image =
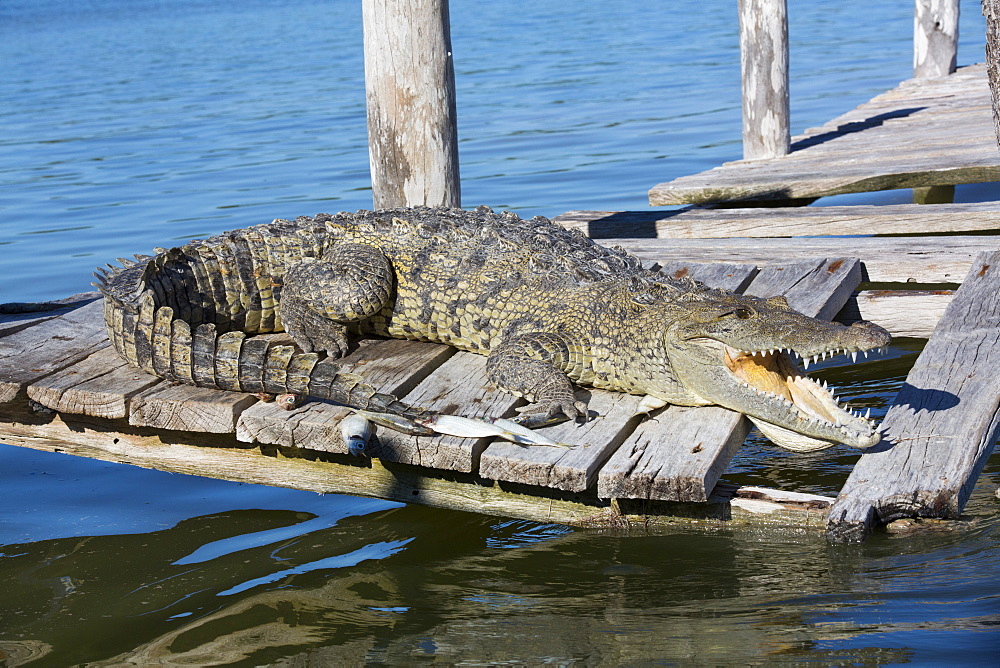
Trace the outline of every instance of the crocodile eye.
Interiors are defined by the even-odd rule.
[[[733,311],[733,314],[739,319],[748,319],[752,317],[752,313],[749,309],[743,308],[738,308]]]

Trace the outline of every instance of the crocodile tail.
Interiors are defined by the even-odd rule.
[[[293,346],[276,343],[265,337],[249,337],[242,331],[230,331],[219,334],[215,323],[204,323],[194,327],[176,315],[171,306],[157,306],[154,290],[146,289],[133,299],[131,290],[122,290],[123,274],[134,269],[132,264],[96,274],[101,281],[95,284],[105,295],[105,320],[110,340],[120,355],[129,363],[159,377],[194,386],[252,393],[293,394],[327,399],[353,408],[376,413],[386,413],[404,418],[402,425],[410,423],[412,433],[431,433],[412,421],[428,419],[433,413],[406,404],[393,395],[379,392],[356,374],[342,372],[337,361],[315,353],[303,353]],[[142,281],[139,277],[134,284],[141,287]]]

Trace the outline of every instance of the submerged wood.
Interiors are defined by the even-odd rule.
[[[1000,364],[1000,299],[1000,252],[980,254],[889,409],[883,423],[884,437],[881,443],[861,456],[830,513],[829,534],[834,540],[860,541],[875,525],[910,516],[958,518],[1000,431],[1000,376],[995,372]]]
[[[820,127],[793,138],[789,155],[763,160],[730,162],[699,174],[681,177],[655,186],[648,193],[652,206],[749,200],[787,200],[808,199],[844,193],[996,181],[1000,180],[1000,158],[994,139],[990,97],[984,65],[964,66],[948,77],[912,79]]]

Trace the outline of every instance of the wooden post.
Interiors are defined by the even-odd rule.
[[[986,20],[986,51],[985,55],[988,75],[992,96],[992,103],[995,132],[1000,145],[1000,0],[982,0],[982,10]]]
[[[375,209],[419,205],[460,207],[460,194],[454,74],[450,35],[448,0],[362,0],[367,110],[370,161]]]
[[[745,160],[764,159],[788,154],[790,147],[790,134],[787,8],[786,0],[738,0],[740,34],[743,108],[743,156]]]
[[[945,76],[956,71],[959,22],[959,0],[916,0],[914,19],[914,77],[919,78]]]

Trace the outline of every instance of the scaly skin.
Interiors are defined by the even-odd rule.
[[[778,444],[801,451],[839,443],[864,448],[879,440],[870,422],[844,412],[806,377],[786,353],[751,355],[774,349],[792,351],[805,358],[835,350],[849,353],[887,346],[889,334],[869,322],[848,327],[803,316],[789,308],[782,298],[765,300],[712,289],[644,269],[638,260],[621,249],[608,249],[539,217],[528,221],[481,207],[474,211],[420,208],[324,215],[255,226],[156,253],[101,273],[109,337],[125,360],[159,376],[195,385],[253,392],[309,394],[364,409],[417,419],[429,414],[378,392],[353,375],[339,373],[334,360],[347,352],[351,338],[360,334],[432,341],[487,355],[489,378],[500,387],[535,403],[528,412],[577,418],[587,408],[574,399],[572,383],[648,396],[676,405],[720,405],[748,415]],[[287,330],[300,349],[272,344],[251,335]]]

